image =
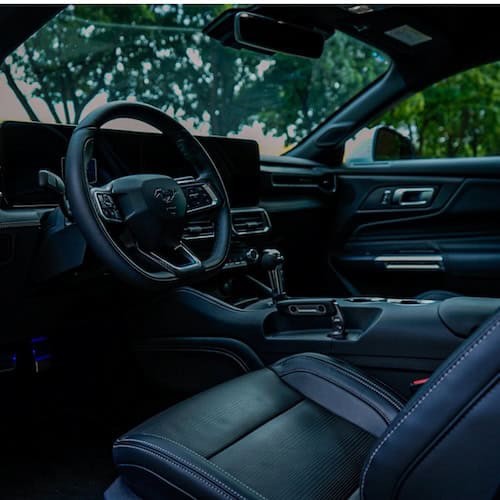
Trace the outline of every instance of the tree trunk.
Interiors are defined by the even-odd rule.
[[[31,121],[39,121],[39,119],[31,106],[28,101],[26,97],[21,91],[17,85],[10,71],[10,67],[4,63],[3,68],[2,68],[6,76],[7,82],[9,86],[12,90],[28,115]]]
[[[28,57],[29,63],[39,85],[43,88],[43,78],[39,74],[36,68],[36,66],[28,50],[26,53]],[[55,122],[59,124],[62,123],[56,111],[53,102],[48,95],[44,100],[54,118]]]
[[[417,154],[420,158],[424,157],[425,134],[426,124],[424,121],[419,128],[417,125],[418,136],[419,138],[419,145],[418,149]]]
[[[209,100],[208,105],[208,112],[210,116],[210,134],[216,135],[220,133],[221,124],[220,123],[221,119],[219,105],[218,107],[219,101],[217,92],[221,78],[220,62],[222,57],[221,50],[215,45],[211,55],[211,67],[214,78],[211,83]],[[216,111],[219,111],[219,115],[216,115]]]

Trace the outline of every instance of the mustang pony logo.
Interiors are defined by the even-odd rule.
[[[165,189],[161,188],[156,188],[153,194],[154,198],[160,202],[164,208],[165,211],[168,216],[177,216],[177,207],[173,202],[177,195],[177,190],[169,188]]]
[[[155,198],[161,201],[166,205],[170,205],[176,197],[178,192],[173,189],[169,189],[157,188],[154,192],[154,198]]]

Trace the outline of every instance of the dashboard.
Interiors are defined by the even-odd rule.
[[[51,171],[64,178],[65,158],[67,146],[73,130],[72,126],[35,123],[5,122],[0,125],[0,159],[1,171],[0,184],[6,206],[10,208],[54,206],[59,202],[55,194],[38,186],[38,172],[42,169]],[[146,173],[167,175],[174,178],[197,176],[174,145],[160,133],[144,133],[101,128],[96,139],[94,155],[87,168],[87,175],[90,184],[97,186],[103,185],[116,178],[128,175]],[[235,208],[258,206],[260,197],[260,166],[258,145],[255,141],[211,136],[198,138],[217,166],[229,195],[231,206]]]
[[[0,124],[0,279],[3,285],[0,294],[3,300],[14,300],[17,295],[40,285],[57,288],[59,282],[69,286],[88,280],[101,279],[106,272],[92,254],[86,250],[86,243],[76,224],[68,224],[61,210],[53,210],[61,203],[57,195],[38,186],[38,172],[45,168],[63,177],[65,153],[74,127],[66,125],[8,121]],[[316,240],[323,232],[336,188],[336,176],[330,167],[307,160],[290,157],[259,157],[258,144],[251,140],[217,137],[198,137],[199,141],[206,148],[222,176],[230,198],[232,222],[232,240],[231,249],[222,274],[214,278],[224,286],[226,282],[255,271],[258,255],[266,248],[280,248],[286,255],[290,266],[302,270],[306,250],[315,251],[309,243]],[[179,154],[174,144],[169,144],[161,134],[103,129],[87,171],[89,182],[97,186],[105,184],[113,178],[136,173],[160,173],[174,177],[195,175]],[[187,223],[183,237],[200,256],[210,251],[214,235],[213,219],[202,214]]]

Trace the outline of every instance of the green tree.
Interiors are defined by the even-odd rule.
[[[257,121],[265,123],[265,131],[286,136],[288,144],[296,142],[354,94],[387,69],[387,61],[372,49],[338,32],[326,45],[325,53],[319,61],[313,61],[281,55],[271,57],[250,51],[229,49],[203,35],[200,29],[229,6],[176,5],[78,6],[66,9],[5,60],[1,68],[9,83],[33,120],[39,118],[29,104],[30,97],[39,97],[47,104],[56,122],[76,123],[91,100],[103,92],[109,100],[125,99],[134,96],[137,100],[152,104],[179,118],[190,119],[195,127],[203,123],[208,125],[210,133],[224,135]]]
[[[352,97],[357,92],[364,88],[388,69],[388,60],[372,48],[354,40],[338,31],[325,45],[324,53],[319,60],[306,60],[280,55],[276,56],[276,66],[280,65],[277,78],[268,80],[270,86],[278,86],[278,91],[270,92],[271,96],[278,94],[283,100],[278,103],[270,103],[259,115],[268,128],[275,128],[280,131],[285,127],[292,125],[291,130],[287,130],[287,137],[295,142],[303,137]]]
[[[500,76],[500,63],[493,63],[480,67],[474,68],[437,83],[404,101],[386,113],[376,122],[394,126],[411,137],[419,157],[461,157],[495,155],[500,153],[497,136],[500,131],[500,92],[499,88]]]

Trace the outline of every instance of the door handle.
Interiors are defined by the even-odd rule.
[[[393,203],[402,206],[408,206],[408,207],[429,205],[435,193],[435,189],[431,187],[424,187],[420,188],[399,188],[394,191],[393,199]]]

